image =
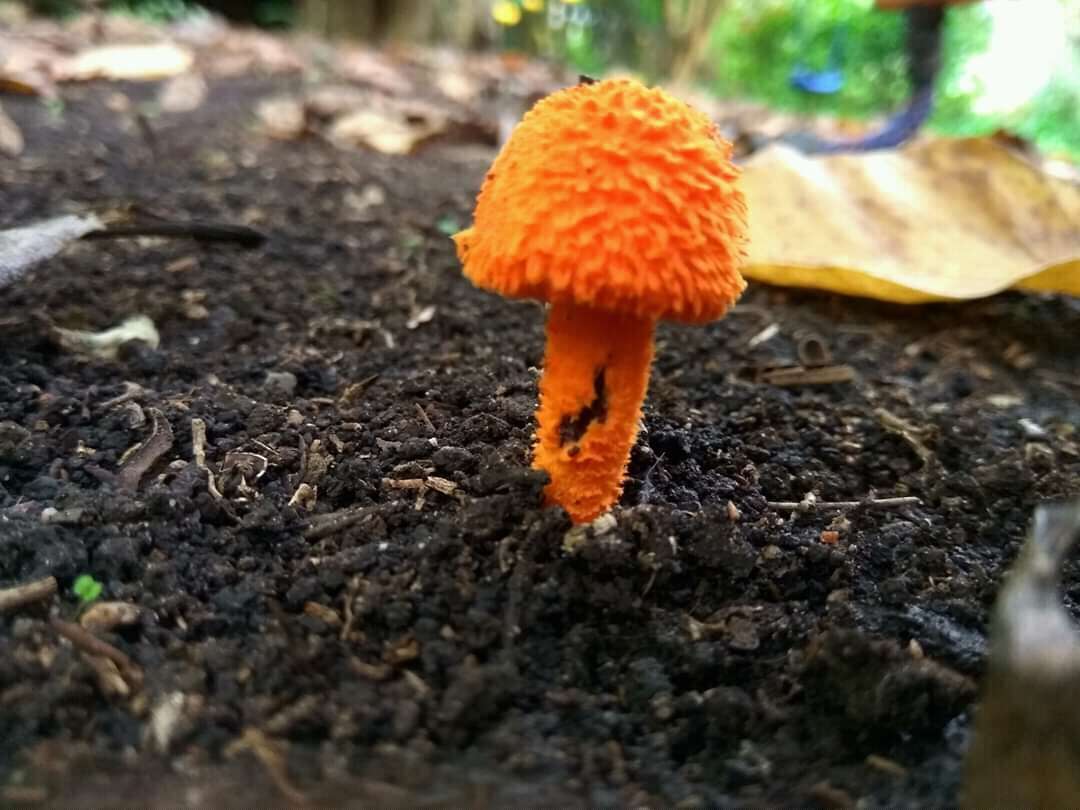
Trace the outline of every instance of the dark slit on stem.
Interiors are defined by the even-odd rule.
[[[569,443],[576,443],[583,437],[592,423],[605,421],[607,413],[607,406],[605,377],[606,369],[602,366],[596,372],[594,378],[594,399],[574,416],[567,415],[562,418],[559,427],[559,442],[561,447]]]

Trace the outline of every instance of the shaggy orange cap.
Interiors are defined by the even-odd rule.
[[[700,323],[721,317],[746,286],[738,270],[745,256],[746,205],[735,184],[738,172],[731,162],[731,146],[718,135],[712,122],[703,114],[658,89],[650,89],[631,79],[613,79],[564,89],[545,98],[524,116],[490,169],[478,197],[473,226],[454,236],[465,275],[477,285],[510,296],[589,305],[651,318]]]

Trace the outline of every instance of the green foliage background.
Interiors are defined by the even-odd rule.
[[[197,0],[108,0],[103,4],[107,10],[139,17],[154,22],[170,22],[178,20],[198,11],[199,7]],[[290,0],[252,0],[250,5],[253,22],[266,27],[287,27],[295,20],[295,4]],[[28,0],[28,5],[38,14],[59,17],[71,16],[83,9],[79,0]]]
[[[826,112],[862,118],[902,104],[909,91],[905,70],[903,15],[873,12],[853,0],[814,0],[808,3],[789,0],[732,0],[729,10],[722,14],[710,34],[710,68],[712,88],[724,97],[752,97],[792,110],[809,113]],[[831,96],[818,96],[801,92],[790,85],[790,73],[799,64],[818,71],[827,66],[835,36],[843,37],[842,65],[846,80],[841,92]]]
[[[902,107],[910,91],[906,74],[903,15],[873,10],[870,0],[731,0],[728,10],[721,15],[710,34],[709,84],[723,97],[753,98],[781,108],[807,113],[861,117],[885,114]],[[974,111],[978,97],[995,89],[978,84],[965,88],[959,80],[967,60],[986,49],[991,29],[991,17],[977,4],[949,9],[943,36],[942,68],[936,83],[935,108],[929,126],[950,136],[984,134],[1003,128],[1036,142],[1041,148],[1080,157],[1080,58],[1074,49],[1072,65],[1063,70],[1034,99],[1010,116],[979,115]],[[838,29],[846,33],[843,63],[846,84],[838,94],[820,97],[802,92],[790,86],[790,71],[799,64],[816,70],[828,65],[830,47]]]

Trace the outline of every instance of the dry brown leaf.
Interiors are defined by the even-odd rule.
[[[158,98],[159,104],[163,111],[172,113],[189,112],[199,108],[203,103],[207,95],[208,89],[205,79],[199,73],[189,73],[176,76],[169,80],[161,87]]]
[[[60,23],[66,42],[84,44],[99,44],[110,43],[114,45],[127,44],[152,43],[160,38],[161,27],[147,19],[143,19],[129,14],[119,14],[103,13],[88,10]],[[94,5],[95,1],[78,4],[85,7]],[[105,4],[98,2],[99,6]]]
[[[200,64],[209,76],[237,76],[255,72],[273,74],[295,72],[305,67],[303,61],[290,42],[280,37],[253,30],[231,28],[224,31],[201,50]]]
[[[183,74],[191,68],[195,57],[190,50],[173,43],[164,42],[155,44],[115,45],[89,48],[78,53],[70,59],[57,66],[56,75],[60,81],[78,81],[98,79],[141,81],[160,80]]]
[[[14,157],[20,155],[24,148],[24,141],[21,131],[15,122],[4,110],[0,105],[0,155],[5,155],[9,157]]]
[[[70,351],[109,360],[116,359],[120,346],[129,341],[140,341],[155,349],[161,341],[154,322],[146,315],[136,315],[125,320],[117,326],[98,332],[54,327],[54,332],[61,347]]]
[[[259,101],[256,111],[259,121],[266,133],[272,137],[283,140],[292,140],[301,136],[306,128],[306,118],[304,106],[296,99],[288,97],[277,97]]]
[[[743,182],[749,206],[751,243],[746,276],[765,282],[825,290],[904,303],[976,298],[1014,287],[1080,294],[1080,184],[1050,176],[999,144],[986,139],[948,140],[919,141],[899,151],[813,157],[777,145],[756,154],[744,165]]]
[[[329,129],[328,136],[331,141],[343,147],[365,146],[386,154],[402,155],[412,152],[418,144],[445,129],[448,123],[447,117],[434,109],[388,105],[380,109],[376,108],[357,111],[336,120]]]
[[[305,107],[312,116],[322,119],[334,118],[372,104],[372,93],[350,85],[340,84],[320,85],[308,92],[305,99]]]
[[[469,103],[477,97],[483,88],[478,80],[465,74],[459,70],[450,70],[436,74],[435,83],[440,92],[448,98],[459,103]]]
[[[8,33],[0,32],[0,91],[28,95],[52,96],[56,94],[51,75],[51,67],[60,56],[55,49],[46,44],[34,41],[27,37],[19,37]]]
[[[401,70],[389,57],[368,48],[358,47],[347,47],[340,51],[337,62],[338,72],[343,78],[365,84],[393,96],[411,96],[414,90],[412,82],[404,75]]]

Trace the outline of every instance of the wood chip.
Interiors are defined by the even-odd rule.
[[[339,399],[339,405],[343,407],[354,407],[362,400],[365,392],[373,383],[377,381],[379,375],[375,374],[361,380],[346,387]]]
[[[896,761],[877,754],[869,754],[865,761],[868,766],[882,772],[898,778],[905,778],[908,774],[908,769]]]
[[[810,512],[818,510],[846,510],[860,508],[898,508],[917,505],[921,503],[920,498],[913,496],[908,496],[857,501],[818,501],[811,493],[800,502],[766,502],[767,507],[782,511],[789,511]]]
[[[305,511],[311,511],[315,506],[317,502],[318,488],[305,482],[301,482],[291,497],[287,505],[291,507],[296,507]]]
[[[208,466],[206,462],[206,424],[204,420],[196,417],[191,420],[193,451],[193,456],[197,466],[206,473],[208,481],[208,491],[216,500],[224,502],[224,497],[218,488],[213,471]]]
[[[355,507],[313,517],[308,523],[303,536],[309,540],[318,540],[349,528],[359,523],[374,514],[374,509],[370,507]]]
[[[153,408],[148,409],[153,421],[151,435],[127,455],[117,475],[118,486],[129,491],[136,491],[142,478],[153,466],[156,462],[172,448],[174,440],[171,426],[160,410]]]
[[[208,87],[204,78],[196,73],[189,73],[173,77],[163,84],[158,95],[158,102],[162,111],[170,113],[179,113],[190,112],[200,107],[205,100],[208,92]]]
[[[414,403],[419,417],[429,432],[433,434],[436,433],[436,429],[423,406],[418,402]]]
[[[142,670],[124,653],[112,645],[95,636],[79,625],[53,617],[48,621],[55,631],[68,640],[81,651],[90,656],[108,659],[115,664],[120,675],[133,692],[141,688],[143,680]]]
[[[140,607],[131,603],[116,601],[94,602],[80,617],[78,622],[82,627],[91,632],[108,632],[120,626],[129,626],[138,622],[143,612]]]
[[[231,757],[242,751],[249,751],[254,754],[264,767],[279,790],[288,801],[299,806],[306,806],[310,804],[308,797],[292,785],[287,773],[287,759],[284,752],[285,744],[273,741],[263,732],[254,728],[247,728],[241,737],[229,744],[225,750],[226,757]]]
[[[54,577],[51,576],[20,585],[0,590],[0,614],[22,607],[29,604],[49,598],[57,592],[57,582]]]
[[[400,479],[382,478],[382,485],[392,489],[420,491],[426,487],[424,479]]]
[[[818,385],[842,383],[852,381],[855,377],[855,369],[848,364],[813,367],[798,366],[758,369],[756,375],[756,382],[766,384],[780,386]]]
[[[307,130],[306,112],[303,104],[299,100],[288,97],[280,97],[262,100],[257,106],[256,114],[263,129],[270,137],[281,140],[292,140],[300,137]]]
[[[820,781],[811,786],[807,792],[809,797],[813,799],[827,810],[847,810],[856,806],[853,797],[845,790],[834,786],[827,781]]]
[[[366,679],[378,682],[384,681],[390,678],[393,674],[393,668],[384,663],[372,664],[363,661],[353,656],[349,662],[350,668],[357,674]]]
[[[453,496],[458,494],[458,488],[457,484],[447,479],[435,476],[429,476],[424,483],[429,488],[444,495]]]
[[[128,698],[132,692],[131,686],[126,680],[117,664],[112,660],[103,656],[92,655],[84,652],[80,656],[94,672],[101,692],[106,697]]]
[[[881,407],[874,409],[874,414],[885,429],[898,435],[906,441],[926,467],[934,461],[934,455],[924,442],[934,428],[927,426],[916,426],[904,420]]]
[[[24,151],[25,143],[21,131],[15,122],[4,110],[0,105],[0,154],[9,157],[16,157]]]
[[[770,340],[781,332],[779,323],[771,323],[749,339],[746,344],[748,348],[753,348]]]
[[[383,657],[388,664],[398,666],[414,660],[420,656],[420,645],[416,638],[411,636],[407,636],[388,645]]]
[[[44,803],[49,797],[49,793],[43,786],[7,786],[0,790],[0,800],[13,806],[24,806]]]
[[[317,602],[309,601],[304,605],[304,614],[320,620],[332,627],[337,627],[342,625],[342,620],[339,614],[334,610]]]

